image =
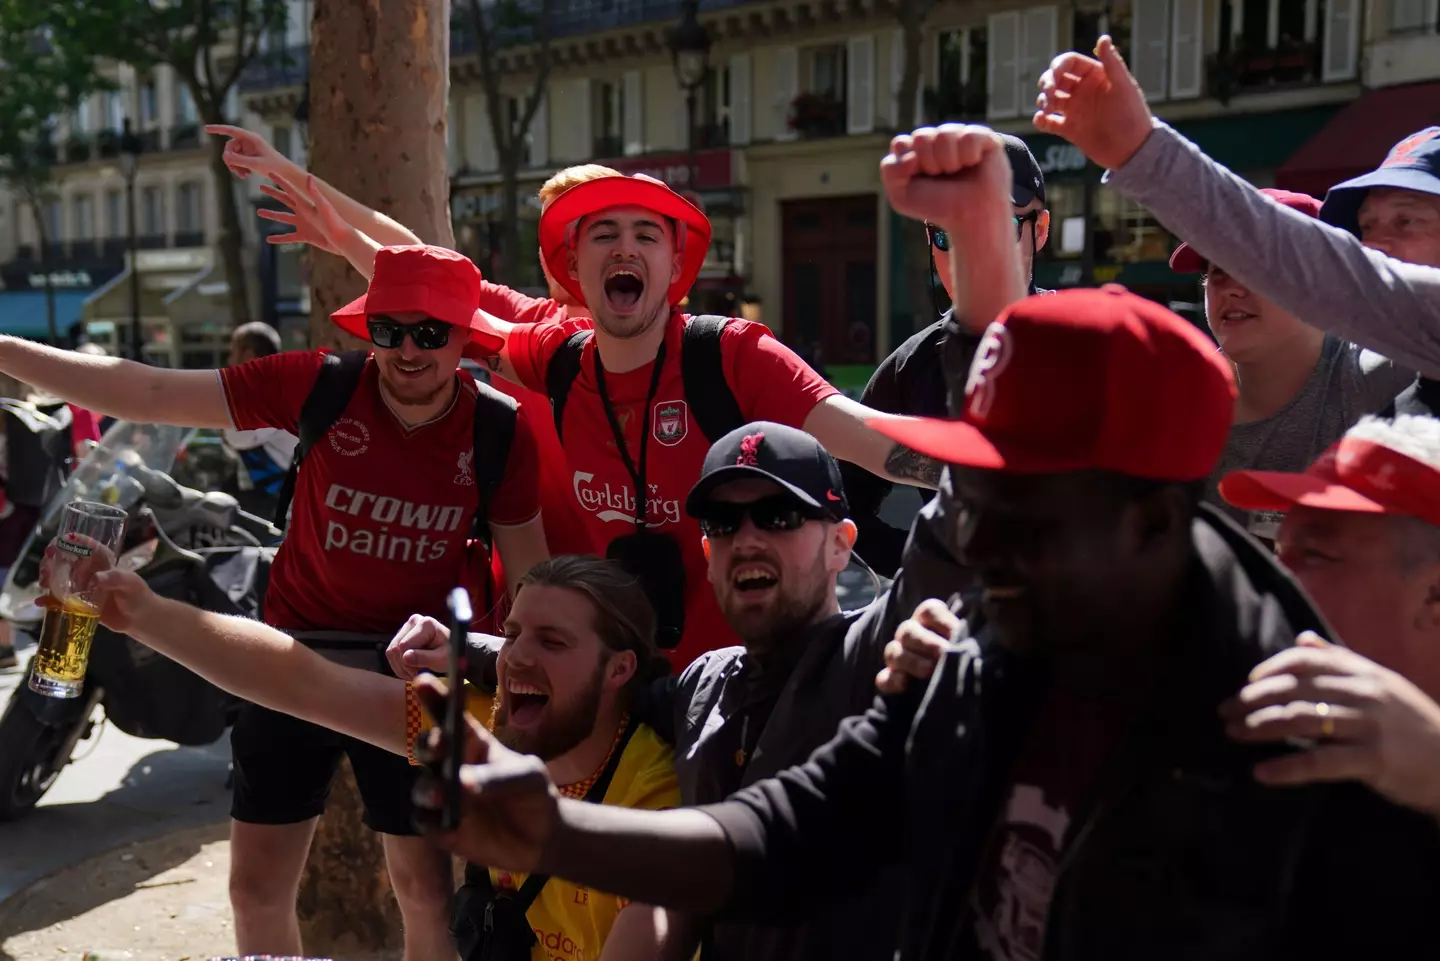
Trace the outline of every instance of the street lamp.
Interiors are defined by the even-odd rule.
[[[139,137],[134,133],[130,119],[126,117],[123,122],[119,159],[121,170],[126,182],[129,233],[128,238],[131,277],[130,288],[132,357],[138,361],[143,361],[143,338],[140,303],[140,283],[138,265],[138,248],[135,182],[142,145]]]
[[[695,153],[696,94],[699,87],[704,83],[709,72],[709,56],[712,41],[708,31],[698,20],[698,0],[683,0],[681,24],[670,34],[669,42],[677,83],[686,93],[687,115],[687,164],[690,190],[698,192]]]

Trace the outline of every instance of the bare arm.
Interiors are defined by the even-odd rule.
[[[0,371],[86,409],[129,421],[224,429],[234,427],[217,370],[175,370],[153,367],[127,360],[62,350],[8,336],[0,336]]]
[[[419,236],[394,219],[360,203],[318,177],[313,177],[312,182],[338,212],[344,220],[362,234],[374,239],[379,246],[395,246],[416,245],[426,243]],[[304,182],[304,171],[299,171],[301,181]]]
[[[400,755],[407,753],[404,681],[334,664],[283,633],[260,622],[208,612],[155,595],[141,584],[127,590],[133,597],[133,612],[126,633],[222,688],[253,703],[344,733]]]
[[[814,436],[836,458],[854,463],[872,473],[896,482],[933,489],[937,486],[943,463],[915,452],[876,432],[865,423],[871,419],[888,419],[894,416],[873,410],[841,394],[833,394],[818,404],[805,419],[803,429]]]
[[[537,513],[532,520],[521,525],[507,526],[493,524],[489,525],[496,549],[503,559],[508,589],[512,598],[518,589],[520,579],[535,565],[548,559],[550,555],[546,541],[541,515]]]
[[[642,904],[630,904],[621,910],[604,943],[599,961],[684,961],[694,955],[695,940],[689,936],[689,925],[685,918],[660,908]]]

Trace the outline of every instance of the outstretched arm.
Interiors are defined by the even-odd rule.
[[[137,574],[112,569],[94,576],[100,591],[102,621],[114,630],[125,633],[240,698],[357,738],[397,754],[407,754],[404,681],[332,663],[285,634],[258,621],[212,613],[153,594]]]
[[[315,190],[322,194],[349,226],[374,239],[382,246],[410,245],[424,243],[415,233],[393,219],[356,201],[324,181],[307,174],[306,170],[282,155],[258,133],[229,125],[208,125],[205,129],[208,134],[230,138],[225,148],[224,159],[230,170],[242,179],[256,173],[293,186],[304,186],[309,181]]]
[[[233,427],[218,371],[212,370],[176,370],[154,367],[128,360],[58,349],[11,336],[0,336],[0,371],[88,410],[130,421],[223,429]]]

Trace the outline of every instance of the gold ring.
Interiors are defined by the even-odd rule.
[[[1321,736],[1325,738],[1333,738],[1335,731],[1334,719],[1331,706],[1327,703],[1323,702],[1318,702],[1314,707],[1316,715],[1321,718]]]

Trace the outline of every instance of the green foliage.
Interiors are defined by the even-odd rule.
[[[69,110],[92,91],[108,88],[107,82],[95,72],[92,53],[65,29],[65,21],[53,19],[44,5],[28,0],[0,0],[0,177],[33,200],[49,181],[49,170],[54,158],[51,140],[55,118]]]

